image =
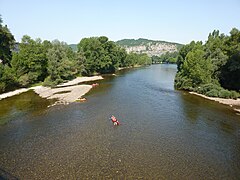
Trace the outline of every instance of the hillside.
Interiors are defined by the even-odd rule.
[[[68,46],[72,48],[73,51],[77,52],[77,44],[69,44]]]
[[[158,56],[167,52],[174,52],[179,50],[183,45],[178,43],[169,42],[163,41],[150,40],[141,38],[137,39],[125,39],[117,41],[115,43],[125,48],[127,52],[144,53],[148,54],[150,56],[156,55]]]
[[[183,45],[178,43],[155,40],[152,40],[141,38],[137,39],[123,39],[115,42],[115,43],[125,48],[128,53],[130,52],[134,52],[139,54],[144,53],[149,54],[147,55],[152,56],[154,55],[159,56],[167,52],[175,52],[179,50]],[[76,53],[77,49],[77,44],[69,44],[69,45]]]

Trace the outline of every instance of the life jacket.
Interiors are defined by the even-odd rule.
[[[117,120],[113,115],[111,118],[112,122],[117,122]]]

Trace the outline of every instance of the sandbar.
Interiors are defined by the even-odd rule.
[[[62,102],[65,103],[70,103],[75,101],[79,98],[86,94],[92,87],[91,85],[76,85],[83,82],[100,80],[104,78],[101,76],[93,76],[91,77],[78,77],[72,80],[62,84],[58,85],[57,88],[54,88],[39,86],[29,88],[25,88],[17,89],[17,90],[1,94],[0,95],[0,100],[3,99],[26,92],[30,90],[34,90],[34,92],[38,94],[40,97],[50,99],[57,99]]]

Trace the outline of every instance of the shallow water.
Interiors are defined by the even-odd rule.
[[[154,65],[149,67],[121,71],[116,77],[108,76],[103,80],[99,81],[100,85],[92,90],[86,97],[88,102],[80,103],[75,103],[65,106],[55,106],[47,109],[47,105],[53,103],[39,97],[32,92],[27,93],[0,101],[0,118],[10,122],[0,128],[0,175],[7,177],[16,177],[22,179],[81,179],[85,178],[94,179],[125,179],[235,179],[240,179],[240,117],[229,107],[183,92],[174,90],[173,83],[176,70],[176,65]],[[121,123],[119,127],[114,127],[108,118],[113,113]]]

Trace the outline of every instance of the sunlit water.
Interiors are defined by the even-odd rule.
[[[86,96],[88,102],[82,103],[75,103],[65,106],[46,107],[53,102],[42,99],[33,92],[29,92],[0,101],[0,118],[5,121],[11,121],[5,125],[0,127],[0,175],[7,178],[34,179],[108,179],[204,179],[240,179],[240,117],[229,107],[183,92],[174,90],[173,83],[176,70],[176,65],[154,65],[149,67],[123,71],[116,76],[106,76],[105,80],[99,81],[100,86],[94,89]],[[122,124],[115,128],[109,120],[110,114],[115,115]]]

